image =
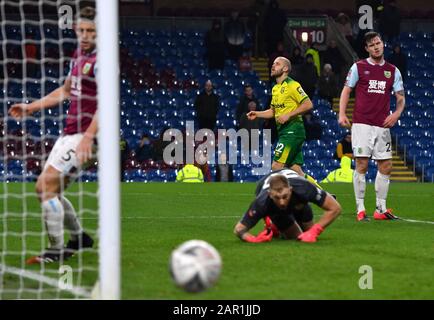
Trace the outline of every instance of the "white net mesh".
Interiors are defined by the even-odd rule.
[[[79,1],[49,1],[45,0],[33,1],[1,1],[0,44],[0,111],[1,115],[0,132],[0,169],[1,173],[0,202],[0,299],[41,298],[83,298],[90,297],[90,293],[98,277],[98,259],[96,242],[92,249],[80,250],[74,256],[63,262],[29,264],[25,263],[30,257],[40,255],[49,245],[47,234],[39,200],[35,191],[35,183],[55,142],[64,131],[64,122],[67,116],[68,100],[58,106],[34,113],[18,121],[8,115],[8,111],[13,104],[31,102],[43,97],[63,84],[67,76],[72,55],[77,46],[75,32],[70,28],[63,29],[59,27],[59,18],[71,18],[68,13],[79,11]],[[63,195],[71,201],[83,228],[92,238],[96,239],[98,221],[97,210],[98,206],[96,176],[96,166],[94,165],[81,172],[76,181],[63,190]],[[68,241],[70,235],[65,229],[65,245]]]

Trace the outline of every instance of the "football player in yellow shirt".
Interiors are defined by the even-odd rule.
[[[302,115],[313,109],[313,104],[298,82],[289,77],[291,69],[291,63],[286,57],[277,57],[274,61],[271,70],[271,76],[274,77],[276,82],[272,89],[272,98],[270,108],[264,111],[252,111],[247,114],[248,120],[253,120],[257,118],[262,118],[269,119],[274,117],[276,122],[278,134],[278,142],[275,149],[272,167],[273,171],[283,169],[285,166],[295,171],[319,187],[314,178],[304,173],[301,167],[304,163],[302,151],[302,147],[306,137]]]

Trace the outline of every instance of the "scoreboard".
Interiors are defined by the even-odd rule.
[[[316,42],[321,45],[326,43],[327,27],[328,20],[327,16],[297,16],[295,17],[288,17],[287,26],[291,31],[294,37],[301,43],[306,43],[309,45],[314,42]]]

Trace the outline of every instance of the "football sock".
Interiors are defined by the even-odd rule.
[[[354,170],[353,181],[354,190],[356,201],[357,213],[361,211],[365,211],[364,200],[366,187],[366,183],[365,174],[361,174]]]
[[[49,239],[50,244],[50,248],[61,249],[64,245],[64,232],[63,227],[64,213],[64,209],[60,201],[57,197],[55,197],[42,202],[42,210],[45,223]]]
[[[380,213],[384,213],[387,209],[386,205],[386,201],[388,193],[389,186],[390,180],[390,175],[384,175],[378,171],[376,177],[375,181],[376,203],[376,208]]]
[[[313,177],[308,174],[305,173],[305,178],[310,182],[316,186],[318,188],[322,190],[323,189],[317,182]]]
[[[69,231],[70,231],[71,240],[76,241],[78,240],[78,235],[82,233],[83,231],[78,218],[75,210],[73,206],[69,200],[65,197],[61,195],[61,202],[63,206],[64,210],[64,227]]]

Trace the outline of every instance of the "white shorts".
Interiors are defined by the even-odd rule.
[[[353,155],[355,158],[360,157],[372,157],[373,160],[386,160],[392,158],[392,150],[390,128],[384,128],[363,124],[357,123],[352,125],[352,141]]]
[[[81,140],[83,136],[83,132],[71,135],[66,135],[59,137],[54,145],[44,166],[44,170],[50,165],[60,172],[66,175],[67,174],[71,173],[72,170],[79,167],[79,162],[76,156],[75,150]]]

